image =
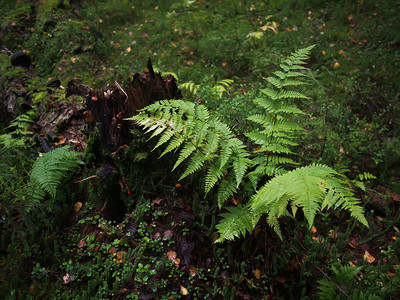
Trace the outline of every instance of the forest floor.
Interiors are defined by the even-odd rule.
[[[148,1],[92,1],[20,0],[1,6],[0,57],[1,132],[0,169],[0,293],[7,299],[341,299],[398,299],[400,295],[400,123],[399,87],[400,69],[399,3],[368,1],[329,1],[322,6],[316,1],[285,1],[257,1],[253,4],[242,1],[156,1],[157,5]],[[303,215],[281,218],[282,239],[269,227],[265,217],[261,218],[250,235],[223,243],[214,243],[218,238],[216,227],[224,210],[219,209],[215,190],[204,195],[204,177],[201,173],[179,182],[180,174],[170,173],[174,157],[157,160],[161,152],[151,151],[153,145],[136,129],[134,143],[112,154],[102,154],[87,130],[88,117],[84,115],[85,98],[77,96],[65,97],[65,87],[74,78],[99,91],[115,81],[125,89],[136,73],[142,73],[149,56],[156,71],[175,76],[186,100],[205,105],[240,137],[252,126],[246,117],[257,112],[252,102],[265,86],[265,78],[278,69],[280,61],[294,51],[315,44],[306,66],[311,70],[309,86],[305,90],[309,99],[296,104],[307,113],[303,125],[307,133],[300,137],[294,155],[301,164],[323,163],[348,176],[364,209],[369,228],[356,221],[348,212],[331,209],[318,214],[311,229]],[[78,158],[83,162],[57,184],[57,190],[39,195],[31,184],[32,168],[47,147],[59,149],[67,145],[79,152]],[[226,206],[231,207],[247,203],[251,195],[244,189],[228,199]],[[31,60],[28,69],[11,62],[11,53],[24,52]],[[373,174],[375,179],[363,181],[362,174]],[[107,195],[114,195],[115,203]]]

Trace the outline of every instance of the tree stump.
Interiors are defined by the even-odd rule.
[[[163,78],[160,73],[154,73],[150,57],[147,64],[148,71],[143,71],[142,74],[135,74],[132,80],[125,90],[116,82],[105,87],[100,91],[95,91],[91,88],[82,84],[76,79],[71,80],[67,85],[66,92],[66,96],[75,95],[86,97],[84,117],[90,129],[98,128],[101,133],[101,138],[105,145],[113,152],[128,144],[132,141],[132,136],[129,131],[135,126],[131,121],[124,120],[138,113],[137,111],[159,100],[168,99],[178,99],[182,98],[181,92],[177,87],[175,78],[169,74]]]

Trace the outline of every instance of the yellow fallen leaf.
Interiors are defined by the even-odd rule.
[[[352,261],[349,261],[349,265],[353,267],[357,267],[356,266]]]
[[[82,203],[80,202],[76,202],[74,205],[74,211],[75,213],[79,212],[82,207]]]
[[[187,295],[188,294],[188,290],[184,287],[181,285],[180,287],[182,295]]]
[[[322,53],[322,55],[326,55],[327,54],[325,50],[323,50]]]
[[[258,269],[253,270],[252,272],[256,279],[260,279],[261,277],[261,271]]]
[[[363,257],[364,259],[365,260],[369,263],[373,263],[375,260],[375,258],[367,251],[366,250]]]
[[[336,239],[338,236],[338,235],[335,231],[331,229],[332,230],[329,230],[330,235],[332,239]]]
[[[316,234],[317,232],[317,230],[315,226],[314,227],[313,225],[311,230],[313,234]]]

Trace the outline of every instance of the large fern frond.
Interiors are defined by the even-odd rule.
[[[54,200],[58,188],[62,181],[72,174],[82,162],[78,155],[81,153],[69,150],[69,146],[65,146],[51,151],[38,158],[34,164],[30,175],[30,179],[28,184],[32,187],[36,187],[36,191],[33,197],[37,200],[42,200],[38,198],[45,197],[43,191],[49,193]]]
[[[260,129],[246,134],[247,137],[259,146],[253,152],[255,156],[260,155],[270,157],[277,157],[273,160],[261,160],[260,165],[255,161],[254,166],[256,171],[251,173],[251,181],[255,184],[265,176],[269,177],[281,174],[281,170],[287,165],[292,165],[292,160],[287,160],[287,155],[293,154],[291,147],[298,145],[293,139],[304,129],[292,118],[306,114],[290,101],[295,98],[304,99],[308,97],[295,89],[299,86],[306,84],[304,78],[305,74],[301,72],[304,68],[303,64],[313,46],[299,50],[291,54],[287,59],[282,62],[280,66],[282,70],[274,72],[272,76],[265,79],[270,86],[261,90],[261,96],[253,100],[255,105],[263,109],[263,113],[258,113],[247,118],[258,125]],[[279,173],[273,173],[274,169]]]
[[[220,192],[218,192],[218,202],[220,207],[228,197],[237,190],[251,162],[249,154],[245,149],[245,145],[235,137],[229,127],[216,118],[211,118],[205,106],[179,100],[163,100],[149,106],[144,109],[137,115],[129,119],[144,127],[147,133],[152,133],[150,138],[162,135],[154,148],[167,145],[161,156],[173,151],[179,151],[178,157],[172,170],[177,168],[183,162],[187,162],[186,168],[180,178],[182,179],[196,172],[204,167],[206,168],[205,187],[206,194],[220,181]],[[234,174],[233,182],[230,176],[225,175],[230,173]]]
[[[258,221],[259,216],[265,213],[268,213],[268,223],[282,239],[278,218],[289,215],[294,217],[298,209],[302,209],[310,228],[312,227],[314,220],[316,214],[326,208],[341,208],[349,211],[352,216],[367,227],[368,223],[364,216],[364,212],[360,204],[359,200],[355,198],[353,193],[346,183],[346,179],[343,175],[324,165],[314,164],[313,165],[305,166],[275,177],[269,181],[255,194],[242,213],[247,215],[249,210]],[[221,221],[227,224],[237,217],[225,214],[225,220]],[[231,229],[229,234],[236,236],[244,232],[244,228],[238,228],[234,234]],[[223,241],[224,233],[220,232],[221,236],[220,241]]]

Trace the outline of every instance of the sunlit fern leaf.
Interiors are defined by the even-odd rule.
[[[51,151],[51,152],[44,154],[34,164],[30,176],[29,184],[36,185],[41,189],[49,194],[54,199],[59,186],[64,179],[71,175],[73,171],[76,171],[78,167],[82,162],[78,155],[81,153],[69,150],[69,146],[65,146]],[[38,193],[39,195],[43,195],[43,193]]]
[[[161,157],[170,152],[175,150],[181,146],[184,142],[185,140],[185,136],[183,135],[178,135],[180,134],[173,136],[171,139],[164,142],[163,143],[163,144],[169,142],[168,146],[166,148],[160,156]],[[173,130],[172,132],[174,133]]]
[[[153,136],[160,138],[155,147],[166,145],[166,148],[161,156],[172,151],[178,151],[178,157],[173,167],[174,170],[185,161],[187,166],[180,178],[180,180],[198,171],[205,166],[207,167],[206,184],[206,194],[215,186],[218,181],[222,180],[220,187],[224,188],[219,195],[218,201],[224,201],[234,192],[239,185],[252,161],[246,157],[249,156],[242,142],[234,136],[229,127],[216,118],[211,118],[208,111],[205,106],[189,103],[179,100],[164,100],[157,103],[150,105],[150,109],[145,108],[137,115],[129,119],[137,122],[137,124],[144,126],[149,131],[153,132]],[[235,175],[235,180],[228,183],[224,177],[230,169]],[[172,113],[163,113],[166,110]]]
[[[187,142],[181,151],[179,155],[179,157],[174,166],[173,169],[174,170],[186,159],[196,150],[196,146],[192,144],[188,143]]]

